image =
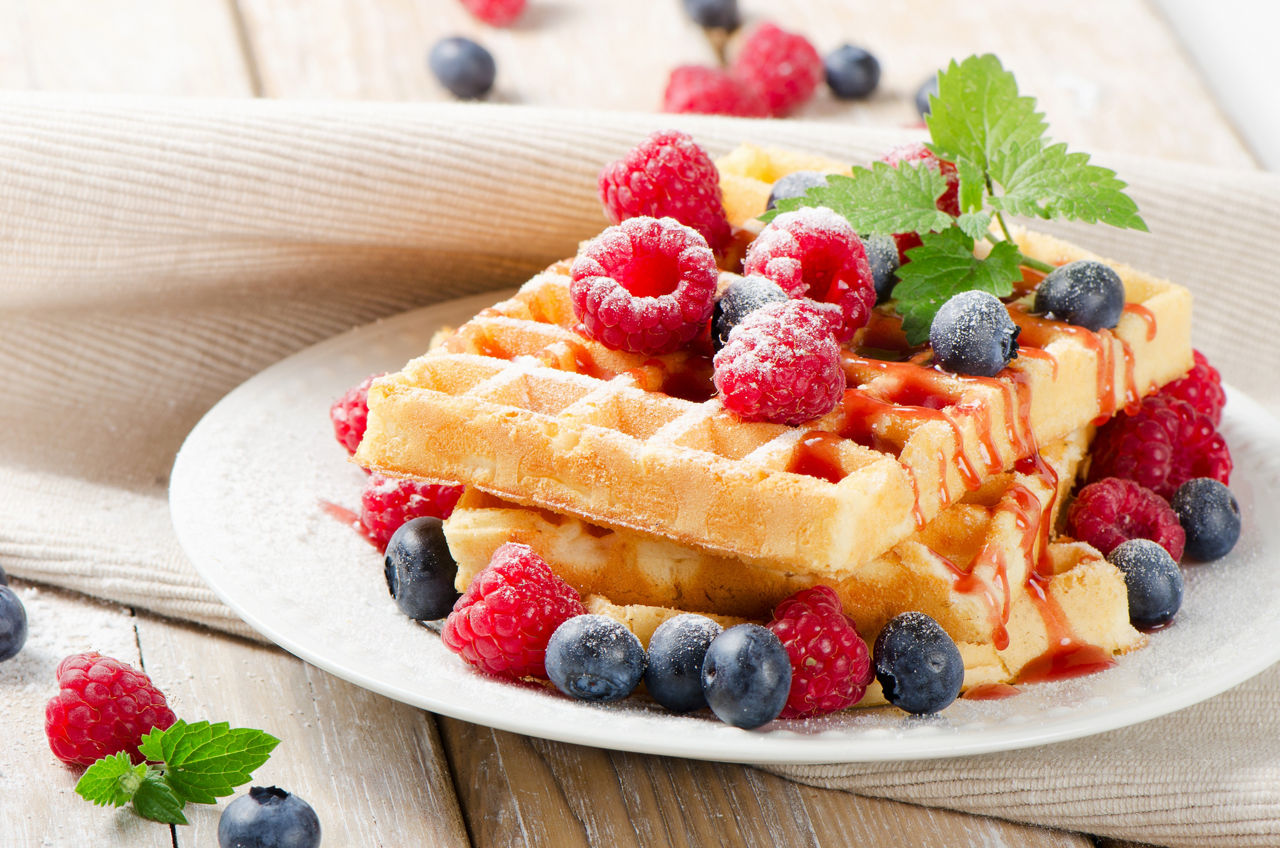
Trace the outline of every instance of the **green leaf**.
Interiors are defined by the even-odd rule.
[[[990,205],[994,209],[1020,215],[1044,218],[1066,217],[1093,223],[1100,222],[1119,227],[1147,231],[1147,226],[1139,214],[1136,203],[1124,193],[1125,183],[1110,169],[1090,163],[1088,153],[1067,153],[1066,144],[1055,144],[1047,147],[1023,147],[1015,145],[992,172],[992,177],[1003,189],[1002,193],[990,199]]]
[[[894,289],[895,308],[903,318],[903,328],[910,344],[920,344],[928,340],[930,325],[938,309],[955,294],[971,290],[985,291],[1002,298],[1012,292],[1013,284],[1021,275],[1019,264],[1021,258],[1016,246],[1008,242],[997,242],[985,259],[979,259],[973,254],[974,241],[957,227],[936,233],[922,235],[922,245],[909,251],[907,255],[910,261],[898,270],[899,282]]]
[[[188,823],[183,811],[184,803],[159,773],[154,771],[149,773],[138,788],[133,798],[133,806],[136,813],[143,818],[164,823],[184,825]]]
[[[956,221],[958,228],[972,239],[976,241],[987,236],[992,218],[991,212],[963,213]]]
[[[852,176],[833,175],[828,178],[827,185],[811,188],[803,196],[780,200],[774,209],[761,218],[767,222],[778,214],[804,207],[827,207],[846,218],[857,232],[864,234],[887,234],[905,232],[925,232],[945,229],[954,222],[950,215],[937,209],[936,200],[946,189],[945,179],[940,172],[917,164],[903,163],[896,169],[878,161],[869,168],[855,168]]]
[[[957,164],[958,188],[958,199],[959,207],[962,213],[980,212],[983,208],[983,201],[987,191],[986,176],[981,167],[966,159],[962,159]]]
[[[147,768],[145,764],[133,765],[125,752],[98,759],[85,771],[75,786],[75,793],[97,805],[122,806],[135,796],[146,775]]]
[[[1039,144],[1047,129],[1043,114],[1036,112],[1036,99],[1019,95],[1014,74],[1004,69],[995,55],[971,56],[958,63],[953,60],[938,76],[939,88],[926,121],[931,137],[930,149],[941,159],[953,161],[961,168],[966,161],[987,173],[1006,150],[1015,145],[1027,148]]]
[[[211,724],[206,721],[188,724],[180,720],[166,730],[153,732],[144,737],[140,750],[148,759],[164,761],[165,780],[179,798],[196,803],[216,803],[216,798],[232,794],[236,788],[250,780],[252,772],[266,762],[280,740],[260,730],[230,727],[228,723]]]

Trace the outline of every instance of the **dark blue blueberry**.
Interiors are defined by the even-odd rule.
[[[438,41],[431,49],[428,60],[429,68],[444,87],[457,97],[465,99],[479,98],[491,90],[496,76],[496,67],[493,57],[486,49],[470,39],[459,37],[450,37]]]
[[[28,623],[24,606],[11,588],[0,586],[0,663],[13,657],[23,648],[28,636]]]
[[[876,638],[873,649],[875,674],[881,684],[886,700],[907,712],[918,715],[938,712],[953,702],[960,693],[964,675],[964,663],[955,642],[934,619],[920,612],[904,612],[891,619]]]
[[[1208,561],[1220,558],[1232,550],[1238,540],[1241,530],[1241,518],[1239,504],[1226,486],[1213,478],[1196,478],[1186,482],[1179,487],[1170,502],[1186,534],[1185,555],[1197,560]]]
[[[938,310],[931,324],[930,337],[935,362],[945,369],[960,374],[989,377],[995,375],[1017,355],[1018,345],[1016,340],[1020,330],[1011,319],[1005,306],[993,295],[979,291],[967,291],[953,296]]]
[[[881,74],[880,64],[875,56],[863,48],[845,44],[826,55],[824,59],[826,80],[832,92],[837,98],[846,100],[866,98],[877,88]]]
[[[217,835],[219,848],[318,848],[321,840],[321,827],[317,815],[309,804],[295,795],[274,787],[252,787],[247,794],[236,798],[224,809],[219,821]]]
[[[1183,577],[1176,563],[1164,547],[1151,540],[1138,538],[1125,541],[1112,550],[1107,559],[1123,573],[1127,589],[1130,619],[1134,627],[1147,630],[1160,627],[1170,622],[1181,606],[1183,591]]]
[[[424,516],[407,521],[391,537],[386,550],[384,571],[388,589],[401,611],[411,618],[424,621],[439,619],[448,615],[459,595],[454,586],[458,568],[449,550],[439,518]]]
[[[740,24],[740,17],[737,0],[682,0],[686,12],[691,19],[702,27],[723,29],[731,31],[737,29]]]
[[[828,185],[828,174],[816,171],[795,171],[780,178],[774,183],[766,205],[766,211],[774,209],[777,201],[788,198],[801,197],[811,188]]]
[[[730,331],[740,323],[749,313],[771,303],[788,301],[789,297],[777,284],[762,276],[752,275],[735,280],[727,286],[715,303],[712,320],[712,337],[714,346],[717,351],[727,342]]]
[[[923,118],[929,114],[930,110],[930,96],[938,96],[938,78],[936,73],[927,78],[920,86],[917,90],[915,96],[915,106],[919,115]]]
[[[1115,326],[1120,319],[1125,302],[1124,286],[1116,272],[1105,264],[1091,260],[1079,260],[1056,268],[1043,279],[1037,288],[1034,303],[1034,311],[1054,320],[1062,321],[1094,331]]]
[[[900,265],[900,258],[896,243],[892,236],[881,234],[861,237],[871,270],[877,296],[877,303],[883,303],[891,297],[893,288],[898,281],[897,272]]]
[[[754,729],[770,722],[779,715],[786,703],[790,691],[792,675],[790,661],[785,648],[773,632],[759,625],[742,624],[726,629],[713,640],[707,650],[701,673],[703,691],[707,702],[716,716],[726,723],[744,729]]]
[[[648,646],[648,662],[644,677],[647,690],[656,701],[670,711],[680,713],[687,712],[705,707],[707,703],[702,688],[701,673],[706,651],[712,640],[724,630],[718,623],[704,616],[693,614],[681,614],[665,621],[654,630]]]
[[[545,664],[548,677],[563,692],[577,699],[601,702],[618,700],[626,697],[635,689],[645,672],[646,654],[638,638],[620,622],[603,615],[579,615],[564,622],[553,633],[546,649]]]

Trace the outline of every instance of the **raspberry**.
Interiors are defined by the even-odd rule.
[[[521,14],[525,7],[527,0],[461,0],[462,5],[474,16],[480,20],[491,25],[500,27],[510,25]]]
[[[1226,401],[1225,393],[1222,387],[1220,374],[1199,351],[1193,351],[1194,365],[1187,375],[1163,387],[1159,394],[1175,397],[1186,402],[1208,417],[1216,428],[1221,422],[1221,414]]]
[[[347,450],[349,454],[354,454],[358,447],[367,427],[368,406],[367,401],[370,384],[382,374],[371,375],[349,390],[330,407],[330,416],[336,438]]]
[[[1099,429],[1093,445],[1089,479],[1093,481],[1108,477],[1120,477],[1133,480],[1168,500],[1181,484],[1195,477],[1211,477],[1227,485],[1232,465],[1229,449],[1209,418],[1184,400],[1161,392],[1145,398],[1136,413],[1117,416]]]
[[[879,160],[896,169],[902,163],[918,164],[941,173],[946,181],[946,189],[936,200],[937,209],[958,217],[960,213],[958,197],[958,175],[955,165],[949,161],[941,160],[922,143],[912,143],[893,148]]]
[[[851,622],[844,616],[838,597],[830,587],[820,585],[798,592],[779,604],[768,627],[780,639],[787,651],[792,667],[792,682],[786,705],[780,714],[780,718],[799,718],[826,714],[851,706],[860,700],[873,677],[869,650]]]
[[[802,423],[830,412],[838,402],[846,385],[840,362],[840,348],[831,332],[837,319],[836,309],[806,300],[789,300],[767,305],[747,315],[730,333],[728,341],[714,357],[714,381],[726,409],[746,420],[761,420],[793,425]]]
[[[772,116],[785,116],[810,99],[818,86],[825,78],[825,67],[821,57],[811,43],[801,35],[787,32],[771,23],[764,22],[747,35],[730,69],[734,75],[758,87]]]
[[[376,473],[371,475],[361,496],[360,524],[363,532],[383,550],[398,528],[411,519],[428,516],[444,519],[450,515],[463,490],[460,484],[427,482],[409,479],[388,478]]]
[[[69,765],[89,765],[104,756],[125,752],[137,763],[144,759],[137,749],[143,737],[154,728],[165,729],[174,724],[175,716],[168,706],[165,697],[152,683],[147,675],[117,660],[94,653],[66,656],[55,672],[60,691],[47,704],[45,712],[45,729],[51,750],[58,759]]]
[[[599,177],[598,190],[607,215],[614,225],[637,216],[670,217],[698,231],[714,251],[721,252],[731,242],[731,229],[724,209],[717,170],[710,158],[689,136],[677,130],[655,132],[621,159],[605,167]]]
[[[527,545],[509,542],[495,550],[488,566],[475,577],[448,617],[442,632],[443,642],[469,663],[490,674],[515,678],[530,676],[545,678],[545,654],[547,645],[556,628],[567,619],[586,613],[578,592],[553,573],[544,560]]]
[[[734,76],[714,67],[690,65],[676,67],[670,74],[663,98],[662,111],[669,113],[686,113],[713,114],[744,117],[768,117],[768,108],[758,89]]]
[[[805,207],[776,217],[749,246],[744,260],[743,275],[758,274],[772,280],[793,298],[807,297],[815,301],[838,305],[843,317],[836,336],[839,341],[845,341],[867,322],[876,300],[874,279],[862,242],[847,220],[830,210],[822,207]]]
[[[609,228],[581,249],[572,266],[570,290],[574,311],[586,334],[613,349],[650,354],[672,352],[699,335],[711,316],[718,276],[714,256],[703,238],[694,230],[670,218],[635,217]]]
[[[1067,522],[1070,533],[1077,539],[1091,544],[1105,556],[1124,541],[1139,538],[1151,540],[1165,548],[1175,561],[1181,559],[1185,541],[1185,533],[1176,514],[1163,498],[1132,480],[1113,477],[1108,477],[1089,484],[1078,493],[1068,512]]]

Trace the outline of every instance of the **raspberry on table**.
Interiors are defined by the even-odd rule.
[[[89,765],[104,756],[126,751],[135,763],[143,760],[138,748],[143,736],[155,728],[166,729],[177,720],[166,700],[147,675],[118,660],[95,653],[67,656],[58,666],[56,675],[59,691],[47,704],[45,714],[45,729],[51,750],[58,759],[69,765]]]
[[[582,248],[571,266],[570,294],[574,311],[586,334],[610,348],[638,353],[655,354],[673,352],[700,334],[712,314],[718,273],[713,254],[699,233],[671,218],[634,217],[607,229]]]
[[[474,16],[480,20],[493,26],[501,27],[510,25],[520,16],[526,5],[526,0],[461,0],[462,5]]]
[[[787,115],[809,100],[825,77],[825,67],[822,59],[812,44],[801,35],[785,31],[770,22],[764,22],[747,34],[731,65],[731,73],[757,86],[761,92],[771,115],[777,117]]]
[[[350,454],[354,455],[367,428],[368,406],[368,392],[372,382],[382,374],[375,374],[368,377],[348,390],[330,407],[330,416],[336,438]]]
[[[443,642],[470,664],[489,674],[514,678],[529,676],[546,678],[545,655],[550,637],[565,620],[586,613],[578,592],[553,573],[545,561],[527,545],[508,541],[495,551],[488,566],[477,574],[448,617],[442,632]]]
[[[788,653],[792,667],[792,681],[787,703],[780,714],[780,718],[800,718],[821,715],[847,708],[860,700],[874,676],[868,648],[852,623],[843,613],[839,599],[830,587],[819,585],[796,593],[779,604],[768,627],[778,636]]]
[[[621,159],[605,167],[599,176],[598,190],[607,215],[614,225],[638,216],[659,218],[670,217],[699,232],[714,251],[721,252],[730,244],[732,233],[723,204],[718,171],[708,154],[686,134],[675,130],[656,131]]]
[[[450,515],[464,488],[458,483],[437,483],[408,479],[389,478],[375,473],[370,475],[361,497],[360,523],[363,531],[381,549],[385,549],[393,534],[410,519],[427,516],[445,519]]]
[[[775,217],[748,247],[743,268],[743,275],[758,274],[775,282],[793,298],[807,298],[820,303],[831,303],[839,307],[842,317],[837,333],[837,340],[845,341],[868,321],[876,300],[874,280],[862,241],[847,220],[825,207],[803,207]]]
[[[937,209],[957,217],[960,213],[958,194],[958,175],[956,167],[952,162],[941,160],[922,143],[912,143],[893,148],[879,160],[896,169],[902,163],[927,167],[942,174],[946,181],[946,189],[936,200]]]
[[[1177,561],[1183,556],[1185,534],[1177,515],[1163,498],[1133,480],[1109,476],[1086,485],[1076,496],[1068,511],[1067,522],[1069,531],[1075,539],[1089,543],[1107,557],[1120,544],[1131,539],[1148,539],[1160,545]]]
[[[730,332],[728,341],[713,358],[713,379],[725,408],[746,420],[796,425],[824,415],[834,409],[844,391],[845,379],[840,363],[840,348],[833,335],[833,328],[838,319],[835,308],[805,300],[789,300],[767,305],[750,313]]]
[[[1208,417],[1215,427],[1220,426],[1222,410],[1226,401],[1220,374],[1208,361],[1202,353],[1197,350],[1193,351],[1194,365],[1187,375],[1166,385],[1160,390],[1159,394],[1175,397],[1188,403],[1200,412]]]
[[[1093,445],[1089,479],[1093,481],[1108,477],[1120,477],[1134,480],[1165,499],[1171,498],[1181,484],[1196,477],[1211,477],[1227,485],[1232,467],[1230,451],[1210,419],[1185,401],[1162,392],[1146,397],[1134,413],[1118,415],[1099,429]]]
[[[741,117],[767,117],[769,113],[766,103],[757,88],[718,68],[698,65],[681,65],[671,71],[663,96],[662,111],[669,113],[688,113],[722,115]]]

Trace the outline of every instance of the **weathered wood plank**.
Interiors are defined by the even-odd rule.
[[[468,844],[436,726],[430,715],[339,680],[280,651],[141,615],[137,620],[139,640],[148,673],[169,696],[179,716],[262,728],[283,740],[269,762],[255,775],[255,785],[277,785],[300,795],[315,808],[322,823],[325,844],[396,848],[409,845],[450,847]],[[224,805],[189,810],[190,828],[178,828],[178,846],[214,845],[218,818]]]

